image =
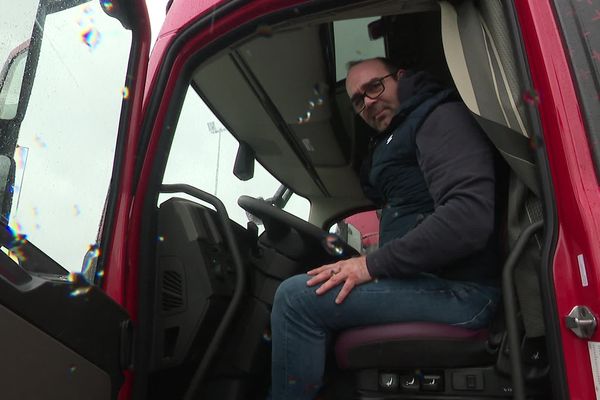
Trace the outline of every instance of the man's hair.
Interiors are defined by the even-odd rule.
[[[393,73],[397,71],[399,68],[392,60],[386,57],[374,57],[374,58],[349,61],[347,64],[347,70],[348,72],[354,67],[364,62],[368,61],[375,60],[380,62],[385,66],[389,73]]]

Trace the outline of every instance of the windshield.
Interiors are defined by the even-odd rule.
[[[253,177],[243,182],[233,175],[233,168],[239,144],[235,138],[221,123],[191,87],[189,87],[174,136],[163,181],[166,184],[186,183],[201,189],[216,196],[224,203],[230,219],[243,226],[248,222],[249,216],[237,203],[238,198],[243,195],[266,199],[272,198],[281,186],[280,182],[259,163],[255,161]],[[308,219],[310,203],[299,195],[292,195],[284,206],[285,210],[303,219]],[[192,197],[179,193],[175,195],[169,194],[160,194],[158,203],[160,204],[172,197],[179,197],[194,200]],[[258,227],[261,232],[264,227]]]
[[[128,97],[128,88],[124,86],[131,44],[131,32],[125,29],[120,22],[104,13],[112,7],[111,1],[50,0],[0,0],[0,57],[2,64],[0,75],[0,156],[9,161],[12,170],[0,176],[8,176],[7,188],[2,194],[3,213],[14,233],[23,236],[69,271],[80,271],[85,253],[95,245],[112,171],[121,108]]]

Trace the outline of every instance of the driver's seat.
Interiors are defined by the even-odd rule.
[[[386,393],[397,396],[404,394],[437,395],[460,395],[471,394],[497,396],[506,394],[506,388],[510,388],[510,378],[497,375],[493,367],[497,357],[497,350],[501,338],[491,334],[487,329],[472,330],[440,323],[412,322],[353,328],[343,332],[338,336],[335,346],[335,354],[338,367],[343,370],[355,372],[355,388],[361,399],[380,398]]]
[[[488,329],[472,330],[440,323],[418,322],[400,323],[355,328],[341,333],[336,343],[335,351],[338,367],[345,369],[385,368],[409,368],[418,365],[424,367],[450,367],[458,365],[465,366],[483,365],[493,362],[494,358],[489,349],[488,340],[489,334]]]
[[[359,399],[415,398],[424,399],[459,398],[496,399],[500,397],[512,397],[513,391],[507,364],[508,344],[502,342],[502,330],[472,330],[435,323],[414,322],[356,328],[340,333],[335,344],[335,354],[338,368],[353,373]],[[462,1],[440,1],[442,37],[448,68],[462,98],[509,165],[515,178],[514,187],[527,187],[532,194],[537,192],[537,174],[528,144],[528,131],[522,103],[518,101],[521,90],[516,73],[508,29],[500,2],[466,0]],[[521,343],[521,352],[526,369],[544,370],[543,347],[532,350],[526,337]],[[527,397],[545,398],[543,383],[527,386]],[[512,198],[513,213],[520,215],[527,205]],[[512,252],[516,238],[511,237],[508,244]],[[519,299],[519,305],[522,309],[529,304]],[[534,220],[524,225],[533,227]],[[535,375],[526,373],[528,379]],[[502,59],[497,55],[499,47]],[[527,315],[542,315],[538,312]],[[512,281],[502,285],[513,285]]]

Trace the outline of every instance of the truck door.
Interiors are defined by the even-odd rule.
[[[148,20],[144,1],[28,0],[18,1],[0,0],[0,177],[0,353],[0,397],[7,399],[116,399],[125,380],[124,373],[131,361],[132,327],[130,313],[119,303],[124,298],[117,280],[107,281],[113,270],[122,271],[123,266],[107,262],[118,214],[114,211],[124,185],[122,175],[125,144],[132,141],[131,116],[139,115],[149,39]]]

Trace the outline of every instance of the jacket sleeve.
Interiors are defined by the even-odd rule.
[[[367,256],[367,267],[372,277],[399,277],[440,269],[485,247],[494,229],[495,176],[494,169],[494,156],[490,143],[462,103],[446,103],[436,108],[426,120],[417,133],[416,140],[419,164],[434,202],[435,210],[421,223],[404,236],[391,242]]]

